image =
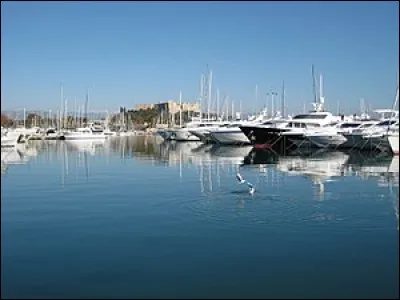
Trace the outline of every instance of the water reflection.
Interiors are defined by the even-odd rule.
[[[9,149],[2,149],[1,156],[2,174],[6,174],[10,167],[17,164],[25,164],[37,157],[39,153],[47,159],[61,161],[61,184],[65,184],[65,177],[73,171],[76,177],[77,171],[83,169],[85,178],[89,178],[90,160],[98,156],[105,156],[106,160],[112,157],[119,157],[123,160],[132,158],[146,162],[168,166],[179,166],[179,178],[183,177],[185,168],[194,167],[198,173],[201,193],[210,194],[221,186],[221,178],[228,178],[233,181],[235,173],[241,168],[246,168],[258,174],[256,185],[278,187],[285,185],[285,177],[300,176],[309,180],[313,187],[315,199],[321,201],[333,192],[327,192],[326,183],[333,182],[347,176],[356,176],[364,180],[374,181],[379,187],[388,188],[393,195],[396,215],[398,214],[399,161],[399,157],[370,155],[358,152],[324,151],[305,152],[301,153],[295,152],[282,156],[275,153],[261,150],[254,150],[251,146],[237,147],[207,145],[200,142],[181,143],[177,142],[162,142],[153,136],[139,136],[141,137],[117,138],[102,141],[34,141]]]
[[[269,174],[268,169],[273,168],[275,173],[282,173],[286,176],[303,176],[309,178],[313,184],[318,185],[335,180],[345,176],[358,176],[364,179],[375,179],[380,186],[399,186],[399,156],[374,156],[357,152],[327,151],[320,151],[304,153],[294,153],[283,156],[278,155],[272,152],[256,150],[250,146],[236,147],[209,145],[198,142],[181,143],[177,142],[158,142],[154,136],[140,136],[127,138],[116,138],[103,141],[32,141],[14,148],[1,149],[1,156],[2,166],[8,166],[16,164],[26,164],[40,153],[50,160],[56,159],[64,162],[67,170],[71,162],[65,162],[73,156],[88,160],[88,156],[93,157],[97,155],[110,156],[119,156],[123,159],[134,158],[138,160],[150,161],[170,166],[183,166],[194,165],[198,167],[211,167],[218,171],[216,167],[226,168],[235,173],[240,167],[250,167],[258,170],[260,174]]]

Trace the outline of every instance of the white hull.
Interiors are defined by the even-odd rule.
[[[196,136],[195,136],[189,132],[188,128],[181,128],[172,131],[172,135],[176,141],[200,141],[200,138]]]
[[[190,133],[195,136],[199,138],[201,142],[208,142],[210,141],[210,137],[209,132],[208,130],[190,130]]]
[[[249,140],[243,132],[239,129],[235,130],[229,131],[228,130],[224,131],[218,131],[210,132],[210,134],[213,140],[217,143],[226,145],[241,144],[250,144]]]
[[[19,139],[21,138],[21,134],[11,133],[7,133],[7,134],[1,137],[1,147],[15,147],[18,143]]]
[[[388,136],[388,140],[391,150],[395,155],[399,155],[399,134],[397,131],[396,133],[392,133],[389,135]]]

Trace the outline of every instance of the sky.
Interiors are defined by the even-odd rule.
[[[177,2],[81,2],[21,2],[1,1],[1,109],[56,109],[60,107],[62,87],[69,106],[83,105],[87,89],[89,92],[89,110],[104,111],[116,111],[121,105],[132,109],[136,103],[155,103],[178,98],[181,90],[185,102],[194,102],[199,98],[201,74],[207,73],[207,64],[213,73],[212,93],[219,89],[221,97],[228,96],[235,106],[249,112],[271,104],[270,91],[276,91],[280,99],[283,81],[285,85],[285,100],[290,113],[302,110],[305,104],[308,110],[313,99],[313,84],[311,68],[315,66],[315,74],[323,74],[325,103],[325,108],[335,113],[339,109],[351,113],[359,111],[361,97],[371,108],[391,108],[395,98],[399,65],[399,1],[355,2]],[[256,84],[259,88],[256,99]]]

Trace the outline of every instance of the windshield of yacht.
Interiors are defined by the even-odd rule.
[[[361,124],[359,123],[344,123],[340,125],[339,128],[356,128],[360,127]]]
[[[395,120],[387,120],[383,121],[377,124],[376,126],[387,126],[395,124],[397,121]]]
[[[297,115],[292,118],[293,119],[324,119],[329,115],[325,114],[299,114],[301,115]]]
[[[359,127],[362,128],[366,128],[370,127],[374,125],[374,123],[365,123],[367,124],[363,124]]]

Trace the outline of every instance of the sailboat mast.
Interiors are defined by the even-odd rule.
[[[203,74],[201,75],[200,86],[200,122],[202,119],[203,112],[202,110],[204,102],[204,88],[205,78]]]
[[[234,102],[232,99],[232,115],[231,119],[233,122],[234,118]]]
[[[182,91],[180,91],[179,98],[179,108],[180,106],[179,113],[179,124],[181,129],[182,127]]]
[[[62,125],[63,123],[62,124],[63,113],[62,115],[63,109],[63,104],[64,100],[63,97],[64,99],[63,92],[63,84],[61,84],[60,89],[60,94],[61,100],[60,98],[61,103],[60,106],[59,123],[59,129],[62,129]]]
[[[212,71],[210,70],[208,82],[208,96],[207,94],[208,102],[207,119],[210,120],[210,109],[211,103],[212,87]]]
[[[216,98],[217,102],[217,118],[220,119],[219,108],[219,102],[220,98],[218,97],[220,97],[219,93],[219,89],[217,89],[216,97],[217,99]]]
[[[257,112],[257,108],[258,110],[257,106],[258,100],[258,86],[256,83],[255,92],[255,104],[253,109],[253,113],[256,114]]]
[[[285,102],[285,83],[283,79],[282,88],[281,103],[281,107],[282,117],[285,117],[285,105],[286,107]]]
[[[89,90],[87,89],[85,104],[84,112],[85,118],[85,127],[87,126],[88,122],[88,108],[89,94]]]
[[[67,105],[67,99],[65,99],[65,112],[64,123],[64,127],[67,128],[68,126],[68,120]]]
[[[228,96],[225,97],[226,101],[226,121],[229,121],[229,100]]]

